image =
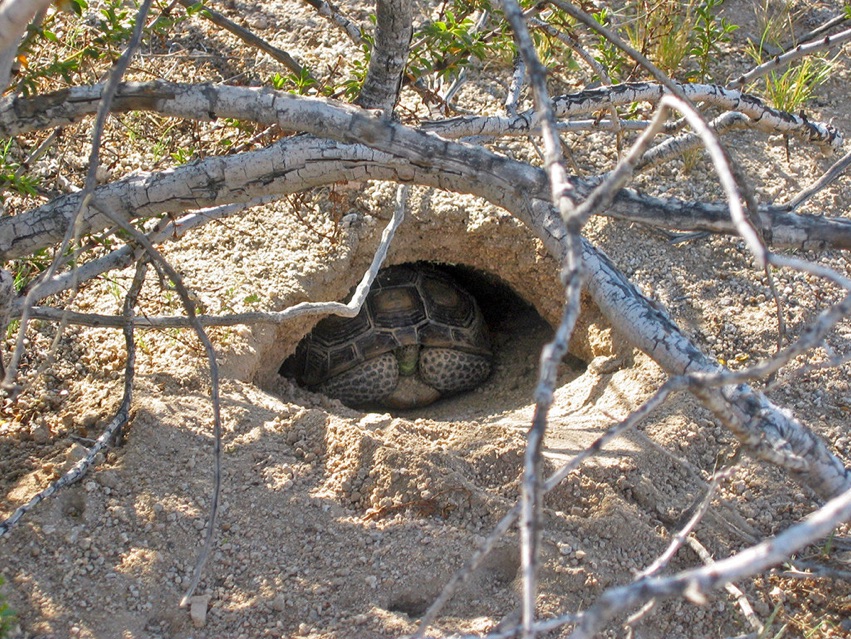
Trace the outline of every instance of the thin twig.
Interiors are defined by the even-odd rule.
[[[79,203],[66,230],[63,240],[44,276],[42,282],[28,292],[21,315],[16,344],[1,386],[8,394],[15,390],[14,383],[20,361],[23,354],[30,309],[38,297],[38,287],[53,278],[73,238],[77,237],[80,231],[78,223],[82,217],[82,211],[87,208],[96,184],[96,175],[99,164],[100,146],[105,124],[121,80],[141,40],[143,29],[151,4],[153,0],[143,0],[136,15],[133,32],[126,48],[114,66],[103,88],[92,133],[92,141],[84,187],[80,195]]]
[[[778,570],[773,571],[779,576],[800,579],[827,578],[846,582],[851,582],[851,571],[838,569],[819,562],[809,561],[796,558],[789,562],[790,568],[785,570]]]
[[[538,560],[542,520],[542,449],[548,414],[553,401],[558,369],[561,361],[567,352],[568,343],[579,314],[583,272],[581,243],[579,237],[584,220],[576,213],[575,202],[577,197],[565,171],[554,109],[546,85],[546,69],[538,57],[521,8],[515,0],[502,0],[503,10],[513,32],[516,46],[526,66],[534,98],[535,112],[540,120],[544,150],[544,162],[550,185],[552,203],[559,212],[567,230],[565,255],[562,270],[562,279],[565,290],[565,301],[563,315],[553,340],[544,347],[540,356],[539,379],[535,393],[535,409],[525,452],[521,499],[521,526],[523,584],[522,609],[523,638],[533,639],[535,635],[535,609],[536,605]]]
[[[716,473],[707,489],[705,494],[698,504],[689,520],[674,536],[665,551],[650,565],[636,575],[636,580],[654,575],[662,570],[685,543],[688,537],[705,515],[718,488],[720,479],[729,475],[729,470],[722,474]]]
[[[833,47],[840,46],[851,39],[851,28],[831,36],[826,36],[815,42],[799,45],[792,50],[780,55],[775,56],[770,60],[756,67],[750,71],[740,76],[728,86],[734,89],[741,89],[754,80],[773,71],[786,67],[793,61]]]
[[[796,38],[796,43],[805,43],[821,36],[831,29],[840,25],[849,20],[851,17],[846,11],[834,17],[810,31]],[[794,46],[793,44],[788,44],[781,47],[783,50],[787,50]]]
[[[297,76],[302,76],[306,70],[287,52],[269,43],[252,32],[237,24],[216,11],[204,6],[199,12],[201,16],[209,20],[218,26],[225,29],[235,35],[249,45],[259,49],[289,69]],[[178,0],[185,8],[191,8],[197,4],[191,0]],[[315,80],[308,72],[305,77]]]
[[[353,21],[340,12],[338,7],[324,0],[305,0],[318,11],[320,15],[327,19],[342,30],[354,44],[360,46],[363,42],[361,30]]]
[[[843,175],[851,164],[851,151],[836,162],[815,182],[801,191],[785,204],[778,206],[779,210],[788,211],[794,211],[814,195],[822,191],[831,183]]]
[[[141,248],[127,244],[101,257],[44,281],[34,294],[34,302],[75,287],[109,271],[124,268],[136,261],[141,254]],[[164,225],[162,219],[156,229],[149,233],[148,237],[152,244],[179,239],[190,230],[210,222],[223,219],[249,208],[279,200],[279,196],[265,196],[247,202],[230,204],[195,211],[177,220],[170,220]],[[18,298],[12,308],[12,314],[16,316],[21,315],[25,302]],[[100,325],[121,326],[121,320],[115,316],[103,316],[106,323]],[[42,312],[35,306],[30,317],[34,319],[47,319],[38,315]],[[84,323],[72,319],[78,315],[69,311],[69,322],[73,324]],[[181,316],[179,325],[188,326]],[[57,320],[55,313],[50,319]]]
[[[764,629],[764,625],[756,616],[745,594],[733,583],[729,582],[724,585],[725,590],[735,598],[744,616],[756,633],[762,633]],[[706,548],[698,541],[696,537],[689,535],[686,540],[690,548],[698,555],[705,565],[711,567],[715,562]]]
[[[200,581],[201,573],[212,548],[215,527],[219,506],[221,483],[221,415],[219,389],[219,375],[215,349],[195,315],[195,303],[190,293],[183,283],[182,278],[152,244],[146,236],[131,225],[101,205],[97,200],[93,200],[91,205],[109,218],[143,247],[151,260],[158,268],[163,270],[172,282],[182,302],[188,318],[199,339],[203,345],[207,356],[211,380],[211,399],[213,411],[214,466],[213,481],[209,518],[203,547],[197,561],[190,584],[181,602],[181,607],[186,604]]]
[[[829,534],[839,522],[851,519],[851,489],[833,499],[803,520],[774,537],[739,552],[733,556],[716,562],[710,566],[690,569],[668,577],[656,577],[646,578],[629,585],[609,589],[589,608],[583,613],[577,627],[570,636],[571,639],[590,639],[598,633],[609,619],[654,598],[667,599],[684,596],[700,602],[710,590],[734,581],[757,574],[781,562],[802,548]]]
[[[4,535],[29,511],[64,487],[73,484],[84,476],[92,466],[97,456],[112,443],[129,418],[135,372],[135,351],[133,319],[133,312],[146,272],[146,261],[140,261],[129,290],[125,297],[123,314],[126,319],[124,333],[127,352],[125,367],[123,398],[117,412],[101,434],[93,444],[84,458],[76,462],[64,475],[33,497],[25,504],[16,509],[12,515],[0,524],[0,538]]]
[[[700,137],[712,161],[728,203],[730,216],[737,230],[749,248],[759,266],[764,267],[767,261],[767,251],[758,228],[742,207],[740,190],[730,164],[728,155],[715,134],[700,113],[687,101],[683,101],[674,96],[667,96],[663,101],[672,108],[676,108]]]
[[[505,110],[508,115],[513,117],[517,115],[517,107],[524,84],[526,73],[526,66],[521,56],[515,54],[513,61],[513,70],[511,80],[504,103]]]
[[[590,445],[578,453],[543,482],[542,491],[546,493],[554,489],[571,472],[575,470],[586,460],[601,452],[605,445],[644,419],[665,402],[672,392],[684,390],[686,386],[685,378],[674,378],[669,380],[638,408],[620,422],[613,425]],[[421,639],[428,627],[462,584],[468,579],[503,535],[508,531],[520,514],[522,506],[518,502],[502,518],[484,541],[445,585],[440,594],[431,605],[422,618],[413,639]]]
[[[565,44],[573,51],[589,66],[603,84],[608,85],[613,84],[604,66],[574,38],[568,34],[537,18],[532,18],[529,22],[530,26],[541,30]],[[617,135],[618,152],[620,150],[623,130],[621,120],[617,111],[617,106],[609,105],[608,109],[612,118],[610,122],[611,128]]]
[[[219,315],[196,315],[195,320],[203,327],[267,324],[278,325],[296,318],[311,315],[337,315],[345,317],[353,317],[357,315],[384,261],[396,231],[405,218],[409,186],[403,184],[397,191],[397,205],[391,218],[384,230],[370,266],[358,284],[350,302],[302,302],[278,312],[259,311]],[[32,307],[31,318],[52,321],[61,321],[64,317],[69,323],[100,327],[122,327],[126,321],[120,316],[77,312],[47,307]],[[133,324],[138,328],[155,329],[192,327],[192,321],[184,316],[136,317]],[[120,267],[119,257],[122,261],[134,255],[129,245],[116,250],[110,255],[119,254],[95,270],[100,272]],[[147,237],[152,244],[152,237],[161,237],[182,225],[180,220]],[[215,214],[226,215],[241,209],[238,204],[211,210]],[[201,223],[210,213],[200,212],[184,219],[188,223]],[[87,270],[84,275],[92,278],[96,274]],[[13,304],[12,311],[13,317],[16,308]]]

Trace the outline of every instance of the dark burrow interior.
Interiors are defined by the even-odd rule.
[[[462,264],[453,265],[428,262],[412,262],[413,266],[427,264],[450,276],[464,289],[474,296],[481,310],[489,330],[494,356],[494,369],[490,378],[478,389],[443,398],[427,407],[399,411],[376,406],[379,411],[411,417],[425,416],[450,418],[458,410],[462,410],[466,417],[482,417],[527,403],[531,398],[537,378],[537,370],[541,348],[553,335],[552,328],[536,309],[532,301],[525,299],[497,275]],[[572,378],[584,371],[585,363],[569,354],[564,361],[566,373]],[[295,380],[295,355],[291,355],[280,366],[279,375]]]

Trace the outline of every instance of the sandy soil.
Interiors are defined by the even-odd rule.
[[[215,547],[197,592],[207,608],[203,624],[177,605],[191,577],[207,520],[213,470],[209,383],[202,350],[189,330],[141,333],[133,419],[121,446],[108,451],[92,474],[31,512],[0,544],[1,591],[19,618],[12,637],[391,637],[409,633],[443,586],[516,500],[540,351],[561,311],[557,267],[527,230],[508,215],[467,196],[415,190],[410,213],[390,251],[388,263],[432,261],[448,265],[482,303],[496,343],[496,372],[480,389],[416,411],[364,413],[305,390],[276,373],[315,320],[299,320],[277,327],[212,329],[223,373],[223,502]],[[715,468],[736,463],[694,536],[717,559],[797,522],[818,504],[779,470],[741,456],[734,438],[689,397],[676,397],[635,431],[629,432],[565,480],[547,499],[540,606],[542,617],[582,609],[609,586],[626,583],[659,555],[702,497]],[[361,276],[392,210],[394,185],[376,184],[344,198],[329,190],[306,200],[289,200],[212,225],[167,246],[166,253],[209,313],[282,308],[306,300],[341,299]],[[659,232],[602,219],[590,223],[587,234],[706,350],[735,368],[773,352],[777,321],[765,279],[736,239],[706,238],[674,245]],[[70,466],[111,417],[120,399],[124,358],[122,337],[113,331],[73,328],[62,338],[58,359],[44,376],[34,377],[54,330],[43,325],[32,334],[25,374],[34,382],[16,405],[5,405],[0,430],[0,515],[6,516]],[[547,443],[548,468],[554,469],[636,408],[665,378],[655,363],[625,345],[589,307],[559,379]],[[832,637],[851,630],[851,590],[844,580],[794,579],[779,572],[737,584],[758,617],[791,636]],[[434,636],[491,631],[516,611],[520,557],[513,529],[451,602],[432,629]],[[851,399],[847,367],[784,374],[768,392],[772,399],[793,410],[847,460],[851,452],[847,421]],[[793,142],[790,160],[782,143],[759,134],[738,134],[734,148],[763,199],[784,200],[818,176],[832,161]],[[634,627],[635,638],[726,637],[752,631],[734,596],[720,591],[703,605],[678,602],[659,605]],[[292,25],[317,24],[308,7],[279,2],[247,15],[248,26],[314,64],[330,64],[345,48],[333,37],[299,38]],[[812,277],[777,273],[791,337],[840,293]],[[638,185],[658,193],[700,198],[718,193],[708,165],[700,159],[687,174],[680,163],[641,177]],[[847,56],[812,106],[813,118],[849,123]],[[80,310],[116,313],[133,272],[89,284],[74,304]],[[610,135],[566,136],[581,169],[596,173],[615,159]],[[851,203],[847,180],[839,180],[809,204],[806,212],[842,216]],[[798,556],[842,571],[851,558],[841,539]],[[165,295],[150,275],[139,308],[150,315],[178,310],[176,296]],[[851,353],[851,328],[846,321],[827,341],[832,353]],[[194,72],[217,80],[230,74],[213,55]],[[458,98],[468,109],[482,105],[487,95],[471,83]],[[802,255],[849,275],[844,255]],[[670,572],[702,563],[688,547],[675,555]],[[822,361],[827,351],[819,350],[801,364]],[[820,17],[829,3],[815,4],[810,15]],[[110,166],[115,176],[136,166]],[[151,161],[143,144],[138,163]],[[616,624],[610,636],[626,635]]]

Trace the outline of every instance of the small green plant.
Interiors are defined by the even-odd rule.
[[[613,81],[619,81],[624,79],[625,59],[620,49],[603,36],[599,34],[596,59],[602,66]],[[611,19],[610,9],[604,8],[600,11],[592,14],[592,16],[601,26],[609,26]]]
[[[101,33],[95,39],[96,43],[112,46],[120,45],[129,40],[134,26],[135,6],[132,11],[123,0],[108,0],[100,10],[100,18],[98,26]]]
[[[17,619],[14,613],[9,607],[4,596],[0,593],[0,639],[9,636]],[[0,576],[0,586],[2,586],[4,582],[3,578]]]
[[[178,164],[185,164],[191,161],[195,158],[196,153],[194,150],[185,148],[184,147],[180,147],[174,151],[170,153],[170,157]]]
[[[780,639],[785,633],[787,626],[786,624],[782,625],[775,633],[775,621],[783,606],[783,603],[777,603],[766,621],[765,620],[763,631],[758,635],[757,639]]]
[[[288,78],[295,88],[295,93],[299,95],[307,95],[310,89],[316,86],[317,82],[311,75],[308,69],[306,67],[301,69],[300,74],[290,74]]]
[[[725,18],[718,18],[717,11],[724,0],[705,0],[696,7],[696,18],[693,30],[694,38],[694,44],[689,53],[696,57],[700,66],[698,80],[705,80],[709,74],[709,65],[712,58],[719,50],[719,44],[730,42],[732,33],[738,29],[737,25],[731,23]]]
[[[628,3],[625,8],[626,16],[622,28],[631,46],[649,58],[666,73],[671,74],[678,69],[689,50],[691,29],[693,22],[692,2],[683,3],[679,0],[636,0]]]
[[[488,48],[481,32],[475,31],[476,23],[467,15],[456,15],[455,11],[447,9],[442,19],[427,23],[415,34],[414,39],[422,43],[409,59],[408,71],[416,78],[433,73],[442,78],[455,78],[463,67],[467,65],[472,57],[484,59]]]
[[[0,148],[0,201],[5,201],[2,191],[11,191],[21,195],[31,196],[36,194],[36,189],[39,183],[38,178],[23,172],[21,165],[12,155],[12,151],[14,147],[14,139],[9,138],[1,143]]]
[[[5,335],[6,339],[10,339],[18,333],[20,326],[20,319],[14,319],[10,320],[7,326]]]
[[[723,0],[635,0],[625,5],[626,17],[622,29],[631,46],[648,57],[667,74],[676,75],[678,71],[687,76],[689,80],[703,80],[708,77],[710,62],[722,44],[730,41],[731,35],[738,27],[717,15]],[[698,72],[693,70],[694,63],[698,66]],[[686,64],[691,59],[692,64]]]
[[[697,165],[700,160],[703,156],[703,148],[687,149],[682,154],[683,170],[682,168],[683,174],[687,175],[691,173]]]
[[[98,3],[98,10],[93,19],[81,19],[89,4],[86,0],[57,0],[54,4],[62,10],[47,13],[44,20],[28,27],[27,34],[19,49],[17,58],[21,68],[17,81],[17,88],[26,95],[38,93],[46,84],[52,89],[56,89],[56,79],[63,79],[67,85],[79,82],[81,74],[94,70],[99,76],[103,63],[110,64],[118,57],[131,36],[139,3],[138,0],[107,0]],[[148,33],[150,37],[164,38],[191,13],[191,9],[184,15],[163,7],[160,15],[151,23]],[[40,64],[29,66],[30,58],[40,60]]]
[[[342,92],[347,100],[353,100],[359,95],[367,74],[371,53],[371,46],[365,43],[362,49],[364,57],[363,59],[354,59],[351,63],[351,69],[349,77],[341,83]]]
[[[299,74],[293,73],[283,75],[276,73],[270,77],[268,81],[275,90],[285,90],[300,95],[307,95],[311,89],[317,87],[317,81],[311,76],[310,72],[307,68],[303,68]]]
[[[654,58],[657,65],[667,74],[672,75],[680,68],[684,60],[691,51],[691,37],[692,31],[690,27],[692,16],[690,10],[682,15],[673,15],[670,24],[670,28],[660,34]]]
[[[269,78],[269,82],[275,90],[284,90],[286,87],[286,77],[277,72]]]
[[[765,94],[773,106],[780,110],[792,113],[799,111],[802,106],[812,98],[815,90],[828,79],[834,66],[833,61],[821,56],[813,56],[804,59],[798,64],[791,66],[782,74],[771,72],[764,78],[765,88]]]
[[[761,79],[763,92],[774,107],[780,110],[792,113],[799,111],[813,96],[815,90],[828,79],[835,65],[833,60],[823,55],[815,55],[804,58],[783,71],[771,71]],[[758,20],[762,29],[759,43],[750,45],[748,52],[756,64],[762,64],[772,56],[766,53],[767,49],[777,47],[781,39],[794,37],[792,17],[787,6],[778,12],[767,2],[758,9]]]
[[[120,306],[124,303],[124,295],[120,286],[115,278],[109,277],[104,277],[108,284],[108,290],[110,294],[113,298],[116,303]]]
[[[16,292],[20,293],[34,278],[47,269],[51,261],[46,249],[41,249],[26,257],[20,260],[16,260],[11,263],[10,270],[13,274],[13,282]]]

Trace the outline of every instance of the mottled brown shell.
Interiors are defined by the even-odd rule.
[[[378,275],[359,314],[353,318],[331,316],[320,321],[309,336],[300,343],[296,355],[299,382],[309,386],[318,385],[363,363],[404,346],[417,345],[428,347],[439,347],[491,357],[491,353],[487,330],[480,310],[474,298],[441,272],[427,266],[394,266],[382,270]]]

